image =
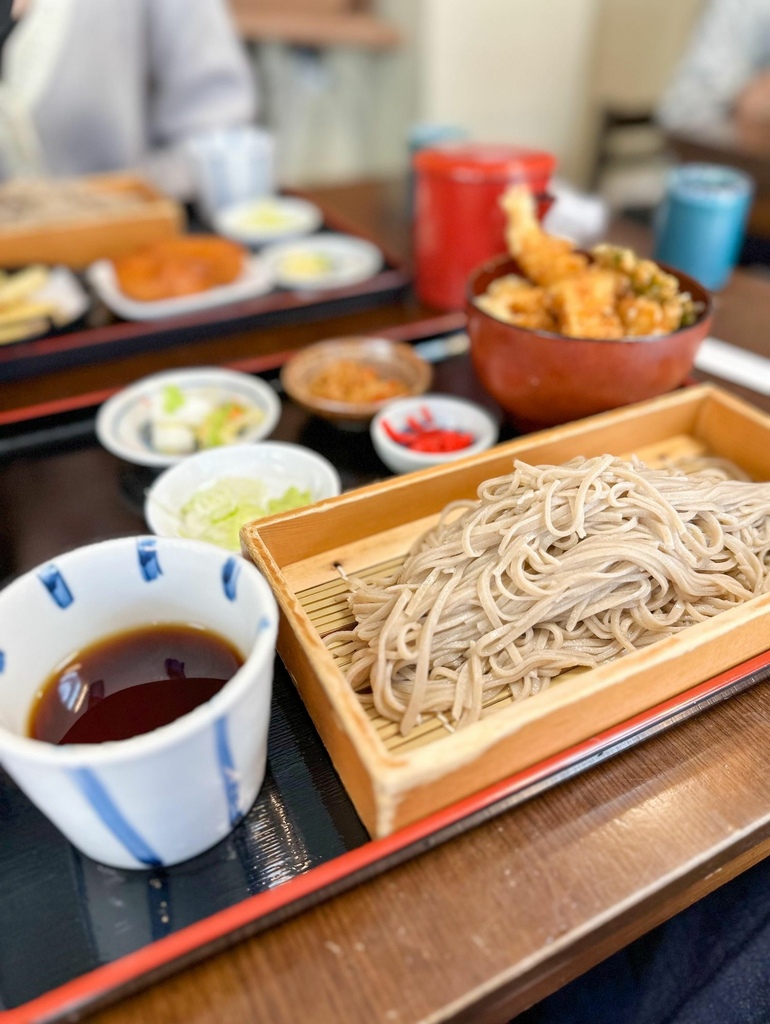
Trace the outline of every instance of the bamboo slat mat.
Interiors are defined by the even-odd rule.
[[[344,630],[354,626],[354,619],[346,601],[350,586],[341,574],[338,579],[316,585],[299,592],[297,596],[304,610],[322,638],[338,630]],[[367,708],[367,714],[382,744],[389,753],[400,755],[434,742],[450,734],[454,729],[442,716],[431,715],[415,726],[407,737],[401,736],[397,724],[382,717],[372,708]],[[710,454],[703,443],[690,435],[677,435],[637,450],[635,454],[651,467],[685,468]],[[401,555],[372,565],[356,572],[356,576],[363,579],[392,578],[403,565],[407,552]],[[484,704],[483,715],[493,714],[515,702],[509,692],[502,692]],[[570,670],[557,678],[559,684],[585,670]],[[340,672],[344,672],[347,666],[344,656],[335,655]],[[344,574],[344,566],[339,566],[340,571]]]

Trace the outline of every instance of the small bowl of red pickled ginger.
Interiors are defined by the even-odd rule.
[[[400,474],[447,463],[466,456],[474,455],[490,447],[498,440],[499,425],[497,419],[480,405],[462,398],[440,394],[427,394],[412,398],[397,399],[388,403],[372,418],[370,434],[375,450],[382,461],[393,473]]]

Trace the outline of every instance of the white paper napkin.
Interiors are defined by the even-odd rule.
[[[770,359],[740,348],[715,338],[707,337],[702,343],[695,357],[695,367],[704,372],[747,388],[764,395],[770,395]]]

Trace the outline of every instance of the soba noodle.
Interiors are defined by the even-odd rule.
[[[351,607],[357,624],[326,639],[345,664],[349,684],[384,717],[397,722],[404,736],[428,713],[443,714],[454,727],[477,721],[486,702],[505,691],[518,701],[544,690],[555,676],[574,668],[597,666],[653,643],[770,589],[770,485],[726,479],[722,469],[692,473],[648,468],[637,460],[625,461],[608,455],[558,466],[531,466],[516,460],[513,473],[482,483],[477,500],[451,503],[437,524],[416,543],[392,581],[351,580]]]

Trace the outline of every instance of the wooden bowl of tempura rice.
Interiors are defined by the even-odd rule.
[[[469,278],[466,306],[471,359],[480,382],[510,416],[519,429],[530,430],[560,424],[664,394],[682,385],[691,371],[699,344],[709,333],[714,307],[709,292],[690,276],[659,263],[657,267],[678,279],[680,291],[690,293],[696,313],[695,321],[670,333],[610,340],[568,336],[540,329],[533,329],[506,322],[481,307],[478,300],[488,292],[490,284],[509,275],[523,276],[516,262],[505,253],[479,266]]]

